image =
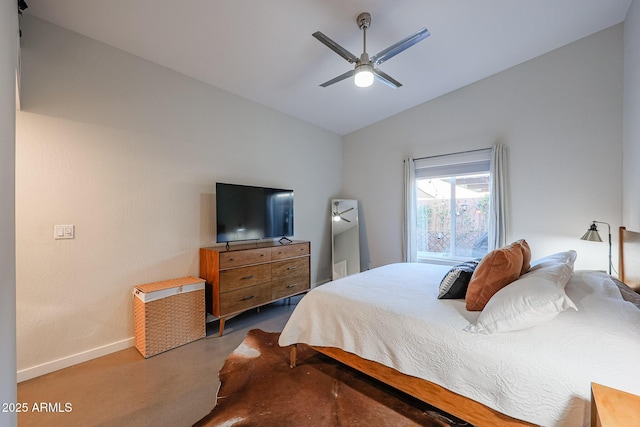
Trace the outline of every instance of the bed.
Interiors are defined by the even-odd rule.
[[[563,290],[571,306],[563,308],[552,318],[521,330],[491,333],[469,332],[469,325],[479,324],[484,312],[467,311],[463,299],[438,300],[439,284],[451,267],[416,263],[388,265],[334,281],[314,289],[300,301],[282,332],[279,341],[280,346],[292,346],[292,365],[295,365],[295,345],[303,343],[476,426],[588,426],[590,418],[590,385],[594,382],[640,395],[640,365],[636,362],[640,349],[640,307],[624,299],[619,289],[623,285],[604,272],[590,271],[571,271]]]

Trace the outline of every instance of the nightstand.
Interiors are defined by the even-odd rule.
[[[626,427],[638,424],[640,419],[640,396],[632,394],[598,384],[592,382],[591,391],[591,427]]]

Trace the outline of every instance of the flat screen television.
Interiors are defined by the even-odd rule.
[[[247,240],[253,240],[294,236],[294,190],[261,187],[222,183],[216,183],[216,241],[220,243]]]

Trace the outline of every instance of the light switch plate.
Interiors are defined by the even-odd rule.
[[[54,239],[58,240],[59,239],[75,239],[75,225],[54,225]]]

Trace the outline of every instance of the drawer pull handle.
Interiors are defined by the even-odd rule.
[[[255,297],[254,296],[254,295],[252,295],[244,297],[240,300],[243,301],[249,300]]]
[[[254,275],[247,275],[249,276],[245,276],[240,279],[242,280],[246,280],[250,279],[254,277]]]
[[[294,270],[298,268],[298,266],[292,266],[287,269],[288,270]]]
[[[289,285],[286,287],[289,288],[297,287],[299,285],[296,283],[294,283]]]

